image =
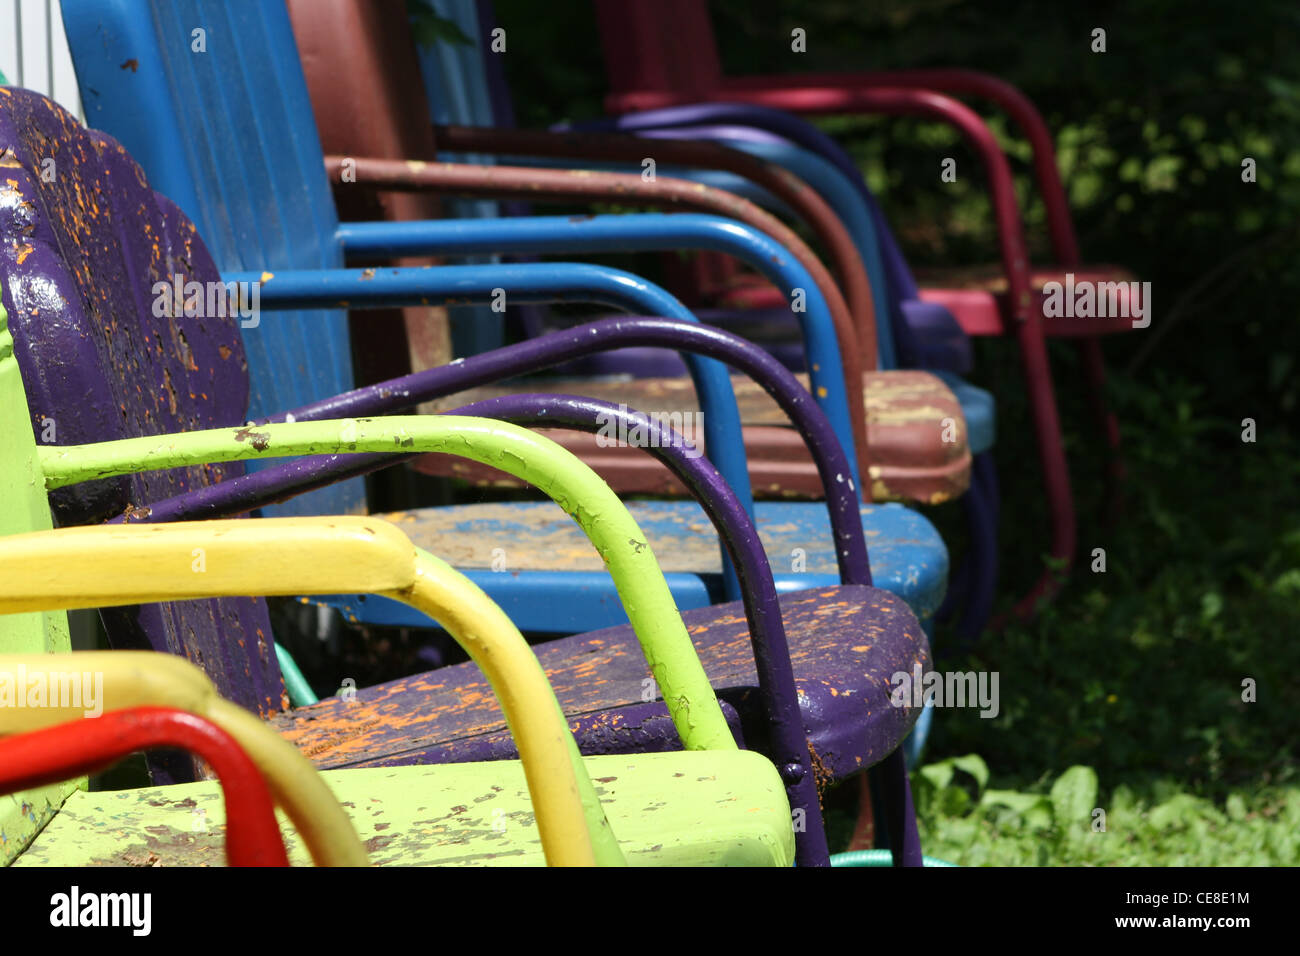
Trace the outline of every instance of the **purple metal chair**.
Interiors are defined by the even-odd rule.
[[[842,587],[796,592],[779,601],[752,523],[712,466],[670,441],[656,449],[703,498],[744,578],[746,602],[689,612],[709,674],[725,700],[734,732],[775,754],[795,803],[810,817],[800,859],[824,863],[825,843],[817,838],[815,786],[878,764],[878,792],[892,844],[901,862],[919,861],[904,765],[896,746],[917,715],[888,705],[889,675],[928,663],[928,645],[912,613],[895,597],[867,586],[870,580],[856,494],[846,483],[847,459],[810,395],[774,360],[732,336],[696,325],[660,320],[615,320],[317,403],[316,418],[407,403],[603,348],[636,345],[690,348],[757,377],[807,438],[827,490]],[[241,423],[247,382],[236,319],[228,315],[188,316],[155,309],[154,282],[177,272],[202,283],[220,278],[191,224],[165,198],[151,192],[126,152],[108,137],[81,130],[67,114],[49,105],[43,118],[13,141],[22,148],[5,154],[10,174],[0,185],[0,267],[15,343],[38,433],[57,444]],[[224,696],[276,721],[277,726],[323,766],[434,762],[509,754],[512,746],[498,714],[477,699],[480,676],[456,667],[363,690],[356,708],[336,700],[283,713],[283,694],[264,602],[248,599],[147,606],[103,614],[113,644],[186,654],[216,681]],[[199,466],[95,483],[52,499],[61,523],[85,523],[115,513],[137,520],[242,511],[360,470],[358,461],[338,460],[273,466],[243,477],[239,465]],[[634,635],[625,627],[550,643],[541,653],[563,702],[581,709],[578,738],[590,753],[670,746],[675,738],[663,705],[644,698],[644,668],[630,665]],[[624,409],[550,397],[493,403],[491,410],[525,420],[599,427],[598,415],[625,415]],[[31,144],[38,139],[53,151],[61,175],[44,183]],[[595,700],[587,674],[596,655],[610,658]],[[24,91],[2,90],[0,96],[39,99]],[[259,433],[250,426],[247,438],[255,450]]]

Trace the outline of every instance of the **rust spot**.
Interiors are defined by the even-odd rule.
[[[178,406],[175,388],[173,384],[169,370],[164,369],[164,387],[168,394],[168,404],[170,413],[174,415],[178,413]]]
[[[151,506],[145,506],[137,507],[129,503],[123,513],[124,522],[129,522],[133,520],[145,520],[151,515],[152,511]]]
[[[120,66],[120,69],[124,70],[128,69],[133,73],[137,72],[138,68],[138,60],[134,58],[125,60]]]
[[[809,752],[816,785],[819,796],[819,802],[823,802],[823,795],[834,779],[833,771],[827,767],[822,758],[810,744]]]
[[[269,433],[255,431],[251,425],[250,426],[237,430],[234,436],[235,440],[241,442],[250,441],[254,448],[259,451],[265,451],[269,446]]]

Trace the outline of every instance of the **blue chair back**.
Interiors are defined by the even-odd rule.
[[[152,187],[171,198],[196,225],[221,272],[340,268],[344,258],[335,237],[337,221],[306,87],[287,13],[281,2],[228,3],[219,0],[64,0],[61,10],[89,126],[105,130],[121,142],[144,169]],[[242,330],[251,381],[249,417],[258,418],[343,392],[354,386],[346,313],[334,310],[278,313]],[[364,483],[355,478],[275,507],[277,514],[350,513],[364,509]]]

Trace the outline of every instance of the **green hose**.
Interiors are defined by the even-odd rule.
[[[830,855],[832,867],[892,867],[892,856],[889,850],[872,849],[851,851]],[[923,862],[925,867],[955,867],[958,865],[924,855]]]
[[[288,650],[277,642],[274,645],[279,665],[292,705],[298,707],[318,703],[318,699]]]

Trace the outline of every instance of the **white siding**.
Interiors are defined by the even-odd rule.
[[[84,121],[74,70],[63,30],[59,0],[0,0],[0,69],[10,84],[25,87],[50,97]]]

